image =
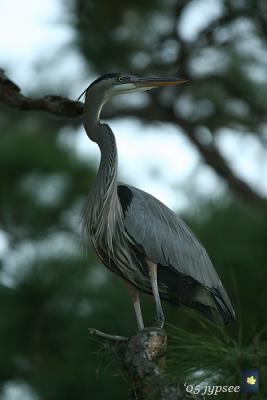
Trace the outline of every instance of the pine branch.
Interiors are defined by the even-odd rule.
[[[164,375],[164,368],[167,345],[167,337],[163,329],[151,328],[140,332],[127,341],[120,341],[108,340],[108,347],[112,349],[122,366],[123,370],[127,375],[132,387],[129,398],[131,400],[170,400],[201,399],[201,396],[196,397],[180,390],[177,386],[170,382],[168,378]]]

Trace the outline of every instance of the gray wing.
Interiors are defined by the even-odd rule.
[[[217,273],[214,268],[210,259],[205,249],[188,227],[178,216],[162,203],[150,194],[129,185],[118,185],[118,192],[124,215],[124,224],[127,233],[138,248],[141,248],[147,258],[158,264],[167,271],[175,270],[181,276],[194,282],[207,290],[215,303],[213,303],[216,308],[223,317],[225,323],[234,319],[234,311],[230,301]]]
[[[129,185],[120,185],[118,190],[124,213],[124,223],[127,232],[137,245],[141,247],[149,259],[164,266],[171,266],[184,276],[190,277],[205,286],[210,287],[217,287],[220,282],[220,280],[204,248],[188,227],[178,216],[162,203],[150,194]]]

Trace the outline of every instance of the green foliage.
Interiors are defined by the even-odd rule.
[[[70,8],[75,16],[74,23],[78,33],[77,43],[92,68],[98,72],[104,73],[108,71],[127,70],[131,69],[132,58],[144,51],[147,51],[146,46],[148,36],[155,38],[155,30],[151,29],[151,24],[147,24],[147,20],[153,20],[153,17],[161,15],[158,12],[163,12],[164,8],[161,2],[154,0],[148,3],[141,0],[130,0],[126,2],[122,0],[116,1],[116,4],[107,0],[103,0],[99,2],[83,0],[81,1],[74,1]],[[105,61],[103,64],[103,55],[105,55]]]
[[[253,367],[260,369],[260,379],[261,385],[260,390],[259,399],[264,399],[263,393],[266,393],[267,371],[267,342],[266,338],[267,324],[264,331],[259,331],[252,337],[249,340],[242,337],[241,326],[236,338],[229,334],[228,328],[220,328],[215,326],[192,312],[188,315],[195,321],[194,331],[186,330],[176,326],[169,326],[169,332],[170,338],[168,352],[167,364],[168,373],[182,385],[186,384],[195,386],[199,384],[229,386],[241,386],[242,371]],[[224,393],[222,398],[237,398],[237,393]]]
[[[96,257],[90,253],[86,259],[79,230],[80,211],[94,174],[89,162],[81,161],[74,152],[61,145],[55,132],[43,133],[43,128],[35,124],[24,129],[27,118],[21,124],[18,118],[17,129],[12,132],[7,129],[2,133],[0,152],[0,166],[1,196],[0,201],[1,229],[8,234],[9,250],[3,257],[0,290],[0,338],[1,346],[0,369],[0,385],[17,380],[27,382],[42,399],[58,399],[89,398],[92,393],[98,393],[100,398],[117,397],[127,391],[121,385],[111,384],[118,378],[97,371],[99,344],[91,339],[88,330],[89,326],[97,326],[107,330],[121,333],[124,325],[126,335],[135,317],[127,312],[131,306],[129,299],[121,304],[121,299],[125,294],[123,286],[102,268],[96,265]],[[116,309],[120,309],[120,315],[117,319]],[[110,308],[110,303],[114,308],[114,313]],[[70,217],[76,217],[74,223]],[[125,322],[120,324],[120,317]]]
[[[208,248],[211,259],[213,260],[219,275],[223,277],[223,281],[235,306],[238,324],[244,331],[248,338],[263,328],[267,321],[266,309],[267,303],[267,299],[265,293],[265,289],[267,250],[266,244],[267,228],[265,223],[266,219],[266,211],[251,205],[249,206],[237,201],[222,201],[221,204],[200,207],[198,213],[190,224],[192,228],[201,239],[206,248]]]

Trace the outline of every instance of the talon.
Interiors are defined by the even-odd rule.
[[[158,328],[163,329],[164,327],[164,323],[165,323],[164,319],[156,319],[155,322],[155,326]]]

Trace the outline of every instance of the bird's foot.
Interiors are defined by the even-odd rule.
[[[93,335],[99,336],[106,339],[114,341],[127,341],[130,340],[126,337],[116,335],[112,335],[105,333],[93,328],[89,328],[89,333]]]
[[[163,329],[164,327],[164,323],[165,321],[160,319],[156,319],[155,322],[155,327],[158,328]]]

